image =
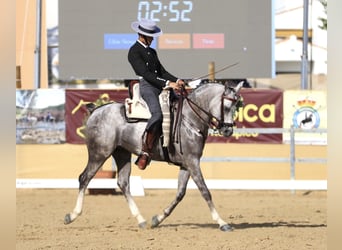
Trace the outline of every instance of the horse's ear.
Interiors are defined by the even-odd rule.
[[[238,93],[242,87],[244,83],[244,81],[240,81],[235,88],[235,92]]]
[[[230,81],[227,81],[224,83],[225,89],[226,94],[228,90],[229,91],[230,88],[231,90],[231,86],[229,82]]]

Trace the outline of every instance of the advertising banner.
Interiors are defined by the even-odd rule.
[[[263,89],[242,89],[240,93],[243,98],[244,105],[235,116],[236,128],[282,128],[283,122],[283,91],[279,90]],[[227,138],[221,136],[210,129],[207,142],[219,142],[223,143],[225,142],[248,143],[282,143],[282,134],[263,134],[259,133],[243,134],[235,132],[231,137]]]
[[[86,107],[87,104],[92,103],[98,106],[111,102],[119,102],[123,103],[128,96],[128,89],[117,90],[85,89],[67,89],[66,92],[65,115],[66,125],[67,128],[66,133],[66,139],[67,143],[80,144],[84,143],[84,139],[85,137],[84,133],[85,123],[89,114],[89,113]]]
[[[127,89],[110,90],[72,89],[65,90],[57,89],[38,89],[36,90],[16,90],[16,143],[48,143],[84,143],[84,126],[89,113],[85,105],[93,102],[96,106],[111,102],[123,102],[129,95]],[[296,132],[295,138],[296,143],[311,144],[327,144],[327,133],[314,133],[314,129],[327,129],[327,102],[326,91],[287,91],[264,89],[242,89],[241,94],[244,104],[235,115],[236,128],[288,128],[292,127],[306,131],[306,133]],[[217,131],[209,130],[207,142],[212,143],[224,143],[228,142],[241,143],[286,143],[290,141],[290,133],[274,134],[251,133],[243,134],[236,131],[231,137],[226,138],[218,134]],[[307,132],[311,129],[313,133]]]
[[[327,133],[314,133],[314,129],[327,129],[327,97],[325,91],[308,91],[304,90],[292,91],[284,91],[284,121],[283,128],[289,128],[292,126],[297,129],[301,129],[307,132],[303,133],[299,132],[295,134],[295,142],[305,144],[327,144]],[[284,142],[290,142],[290,133],[284,133]],[[313,133],[309,133],[309,131],[313,131]]]
[[[270,90],[244,89],[240,92],[243,98],[244,106],[236,113],[235,120],[237,128],[282,128],[283,120],[283,92],[279,90]],[[67,131],[66,132],[66,141],[69,143],[75,143],[77,144],[84,143],[84,125],[89,114],[85,104],[92,103],[99,105],[109,102],[119,102],[123,103],[128,96],[128,89],[114,90],[76,90],[66,90],[66,104],[65,109]],[[282,143],[282,134],[240,134],[235,132],[231,137],[226,138],[218,134],[217,131],[209,130],[207,142],[212,143],[224,143],[228,142],[245,143]]]
[[[65,142],[65,123],[64,119],[65,111],[65,91],[60,89],[38,89],[34,90],[16,90],[16,144],[57,144]]]

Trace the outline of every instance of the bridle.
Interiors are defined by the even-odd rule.
[[[226,89],[223,93],[221,97],[221,111],[220,118],[217,117],[212,114],[204,109],[196,103],[189,98],[186,89],[183,87],[180,92],[182,97],[187,101],[189,105],[192,110],[202,121],[206,122],[209,120],[208,125],[211,129],[217,130],[222,128],[223,127],[231,127],[235,126],[235,122],[229,123],[224,122],[224,100],[227,100],[232,102],[231,108],[235,106],[238,101],[240,100],[241,96],[236,93],[234,88],[230,87],[226,87],[232,92],[234,92],[234,96],[232,98],[231,96],[226,94]],[[209,119],[208,119],[203,118],[201,114],[201,113],[205,114]]]
[[[239,94],[237,94],[234,88],[227,86],[221,97],[221,113],[219,118],[215,116],[200,106],[195,102],[188,97],[188,93],[184,86],[180,90],[180,94],[178,104],[178,108],[177,113],[175,119],[175,133],[173,133],[173,140],[180,144],[180,151],[182,154],[182,148],[180,140],[180,132],[179,134],[181,123],[182,114],[184,99],[188,102],[189,106],[194,113],[213,130],[219,130],[222,128],[231,128],[235,126],[235,122],[229,123],[224,122],[224,100],[228,100],[232,102],[230,109],[236,106],[236,104],[240,101],[241,97]],[[228,95],[226,93],[227,88],[234,93],[234,96]],[[202,116],[203,114],[207,116],[206,119]],[[175,136],[177,139],[175,140]]]

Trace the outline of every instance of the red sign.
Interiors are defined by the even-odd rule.
[[[240,108],[235,118],[236,126],[238,128],[282,128],[283,124],[283,91],[279,90],[273,90],[267,89],[263,90],[255,89],[242,89],[240,93],[243,98],[244,107]],[[251,143],[255,142],[260,143],[282,143],[282,134],[261,134],[257,133],[251,134],[240,134],[235,132],[231,137],[227,138],[219,135],[210,131],[206,142],[219,142],[223,143],[228,142]]]
[[[98,106],[110,102],[118,102],[123,103],[126,97],[128,99],[128,90],[98,90],[100,89],[92,90],[81,90],[77,89],[73,90],[68,89],[66,92],[65,115],[66,131],[66,142],[69,143],[80,144],[84,143],[84,134],[85,122],[89,114],[86,107],[86,104],[93,103]]]
[[[222,33],[218,34],[193,34],[193,48],[196,49],[224,49],[224,34]]]
[[[237,128],[282,128],[283,122],[283,92],[280,90],[241,89],[241,96],[243,97],[244,107],[240,109],[235,118]],[[66,128],[66,143],[84,143],[84,128],[85,122],[89,114],[85,105],[88,103],[93,103],[99,105],[109,102],[117,102],[124,103],[124,101],[129,95],[127,89],[115,90],[73,90],[66,90],[65,118]],[[206,142],[213,143],[224,143],[228,142],[245,143],[282,143],[282,134],[240,134],[235,132],[231,137],[227,138],[210,131]]]

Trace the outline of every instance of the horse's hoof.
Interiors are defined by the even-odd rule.
[[[152,221],[151,228],[153,228],[157,227],[160,223],[156,214],[154,217],[153,215]]]
[[[138,224],[139,226],[139,228],[144,229],[146,228],[147,224],[146,220],[145,222],[142,222]]]
[[[64,224],[67,225],[65,224],[70,224],[72,221],[70,215],[71,214],[66,214],[64,220]]]
[[[220,230],[225,232],[229,232],[234,230],[234,228],[227,224],[220,226]]]

